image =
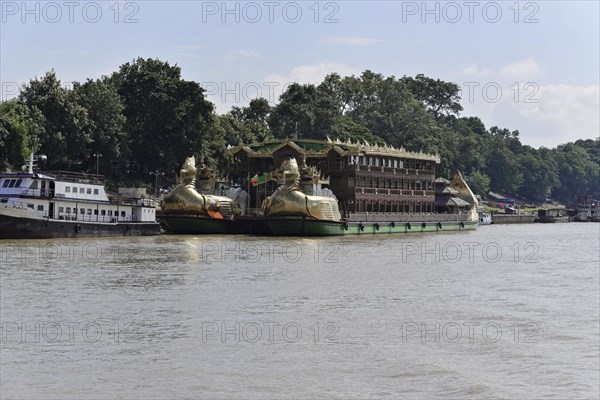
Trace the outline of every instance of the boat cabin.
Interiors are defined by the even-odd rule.
[[[98,175],[91,175],[68,172],[57,172],[45,174],[31,171],[26,173],[8,173],[0,174],[0,207],[9,208],[17,208],[30,211],[38,218],[92,222],[118,222],[155,221],[155,211],[153,205],[143,199],[135,199],[116,196],[108,196],[105,190],[103,177]]]

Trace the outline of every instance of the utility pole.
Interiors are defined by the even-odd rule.
[[[165,174],[161,172],[157,169],[154,171],[150,171],[152,172],[148,173],[155,176],[155,195],[158,199],[159,195],[159,191],[158,184],[159,176],[163,175]]]
[[[99,180],[99,158],[102,157],[102,154],[98,153],[95,153],[94,155],[96,158],[96,175],[95,180],[97,184]]]

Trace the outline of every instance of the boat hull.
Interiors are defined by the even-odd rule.
[[[179,234],[231,234],[244,233],[244,227],[233,220],[229,219],[222,219],[212,218],[206,215],[180,214],[161,214],[158,218],[164,229],[170,233]]]
[[[97,237],[126,236],[137,236],[156,235],[160,234],[160,224],[151,222],[113,223],[102,223],[45,219],[23,218],[6,215],[0,215],[0,239],[37,239],[60,238]]]
[[[479,225],[488,225],[492,224],[492,217],[491,213],[481,213],[483,214],[479,214]]]
[[[327,221],[297,218],[271,218],[266,221],[271,234],[279,236],[330,236],[353,235],[385,234],[402,233],[445,232],[453,231],[474,230],[478,225],[477,221],[412,222],[347,222]]]
[[[159,218],[162,225],[169,233],[180,234],[244,234],[282,236],[331,236],[354,235],[433,232],[444,232],[470,230],[477,229],[478,221],[392,222],[351,222],[319,220],[294,216],[271,217],[249,216],[241,216],[234,219],[214,219],[204,215],[161,214]]]
[[[559,217],[539,217],[533,222],[540,223],[565,223],[570,222],[569,217],[563,216]]]
[[[591,221],[591,217],[586,214],[579,214],[574,217],[574,222],[589,222]]]

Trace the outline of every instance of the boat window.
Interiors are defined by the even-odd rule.
[[[121,211],[121,217],[125,217],[126,216],[126,212],[125,211]]]
[[[106,210],[101,210],[101,215],[104,216],[106,215]]]
[[[34,209],[34,204],[27,204],[27,207],[33,209]]]
[[[81,187],[79,189],[79,193],[82,194],[86,193],[85,192],[85,188]]]
[[[92,214],[92,210],[91,209],[87,209],[87,214],[90,215]]]
[[[70,207],[66,207],[66,213],[70,214],[71,212],[71,208]]]
[[[92,192],[91,188],[87,188],[87,194],[91,194]]]
[[[77,187],[73,187],[73,193],[77,193],[78,189]]]
[[[98,209],[94,209],[94,215],[98,215]]]
[[[65,188],[65,192],[70,192],[70,186],[66,186]]]
[[[59,213],[64,213],[64,207],[59,207]]]
[[[42,211],[44,210],[44,206],[42,205],[38,205],[37,209],[38,211]]]
[[[79,213],[81,214],[85,214],[85,209],[84,208],[80,208]]]
[[[94,189],[94,195],[98,195],[99,194],[99,190],[98,189]]]
[[[22,182],[22,179],[18,179],[16,182],[15,187],[20,187]]]
[[[8,186],[9,182],[8,178],[7,180],[4,180],[2,187],[4,188]]]
[[[9,182],[9,186],[7,187],[11,188],[15,187],[16,180],[10,180]]]

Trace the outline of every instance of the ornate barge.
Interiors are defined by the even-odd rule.
[[[355,234],[406,233],[472,230],[478,227],[477,200],[458,172],[442,198],[436,199],[435,165],[440,161],[438,156],[387,147],[347,142],[301,139],[284,139],[229,148],[226,153],[229,159],[229,180],[247,194],[237,206],[227,205],[225,215],[216,208],[217,218],[209,215],[208,210],[198,210],[194,216],[187,213],[184,220],[177,221],[177,213],[184,212],[183,206],[171,205],[164,221],[170,231],[177,233],[244,233],[299,236],[325,236]]]

